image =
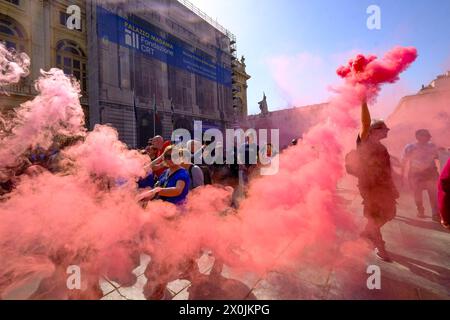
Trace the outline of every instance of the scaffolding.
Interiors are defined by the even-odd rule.
[[[236,36],[227,29],[220,24],[198,8],[189,1],[187,0],[178,0],[178,1],[202,19],[218,30],[225,35],[230,39],[230,51],[234,58],[235,56],[236,58]]]

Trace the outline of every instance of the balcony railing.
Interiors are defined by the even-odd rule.
[[[1,91],[6,93],[10,95],[11,95],[32,96],[37,94],[33,86],[29,85],[31,84],[17,83],[19,84],[12,84],[4,86],[0,89]]]
[[[31,100],[33,98],[32,97],[36,96],[38,92],[35,89],[33,85],[21,83],[17,83],[19,84],[12,84],[4,86],[0,88],[0,94],[6,94],[12,96],[12,95],[16,95],[30,97]],[[88,98],[86,93],[84,93],[82,97],[80,98],[80,102],[83,106],[88,104]]]

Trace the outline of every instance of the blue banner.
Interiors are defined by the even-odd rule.
[[[97,33],[99,38],[104,39],[134,50],[145,55],[156,59],[168,64],[201,76],[229,87],[231,87],[231,70],[227,69],[207,58],[192,52],[188,49],[188,45],[184,44],[181,40],[166,39],[158,35],[147,28],[136,23],[123,18],[97,5]]]

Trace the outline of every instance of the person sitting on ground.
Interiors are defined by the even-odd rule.
[[[396,200],[400,197],[394,182],[393,183],[390,156],[385,146],[380,142],[387,137],[389,129],[383,121],[377,120],[372,122],[367,104],[364,101],[361,108],[361,118],[362,128],[357,140],[357,151],[359,158],[358,188],[363,199],[364,211],[364,215],[368,221],[364,231],[361,236],[367,239],[373,244],[377,251],[377,256],[384,261],[390,262],[391,260],[385,247],[385,243],[382,237],[381,228],[388,222],[394,219],[396,215]]]
[[[446,229],[450,230],[450,160],[448,160],[446,165],[443,170],[440,176],[438,186],[438,198],[439,208],[441,223]]]
[[[415,201],[417,209],[417,216],[420,218],[425,218],[425,211],[423,203],[423,191],[426,190],[428,194],[432,210],[433,221],[440,222],[437,201],[437,184],[439,176],[438,162],[439,156],[438,147],[430,142],[432,137],[429,131],[425,129],[421,129],[416,132],[417,143],[408,144],[405,148],[403,155],[402,166],[402,177],[407,177],[410,185],[413,191]]]
[[[137,197],[137,201],[151,200],[155,198],[177,205],[183,204],[189,192],[190,179],[189,174],[181,165],[176,163],[172,157],[174,150],[176,150],[172,145],[165,150],[163,155],[164,163],[167,168],[164,173],[160,176],[155,188],[151,190],[142,192]]]

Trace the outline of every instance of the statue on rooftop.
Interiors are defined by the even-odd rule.
[[[264,115],[269,113],[268,109],[267,100],[265,93],[264,92],[263,99],[263,100],[258,103],[262,114],[264,114]]]

